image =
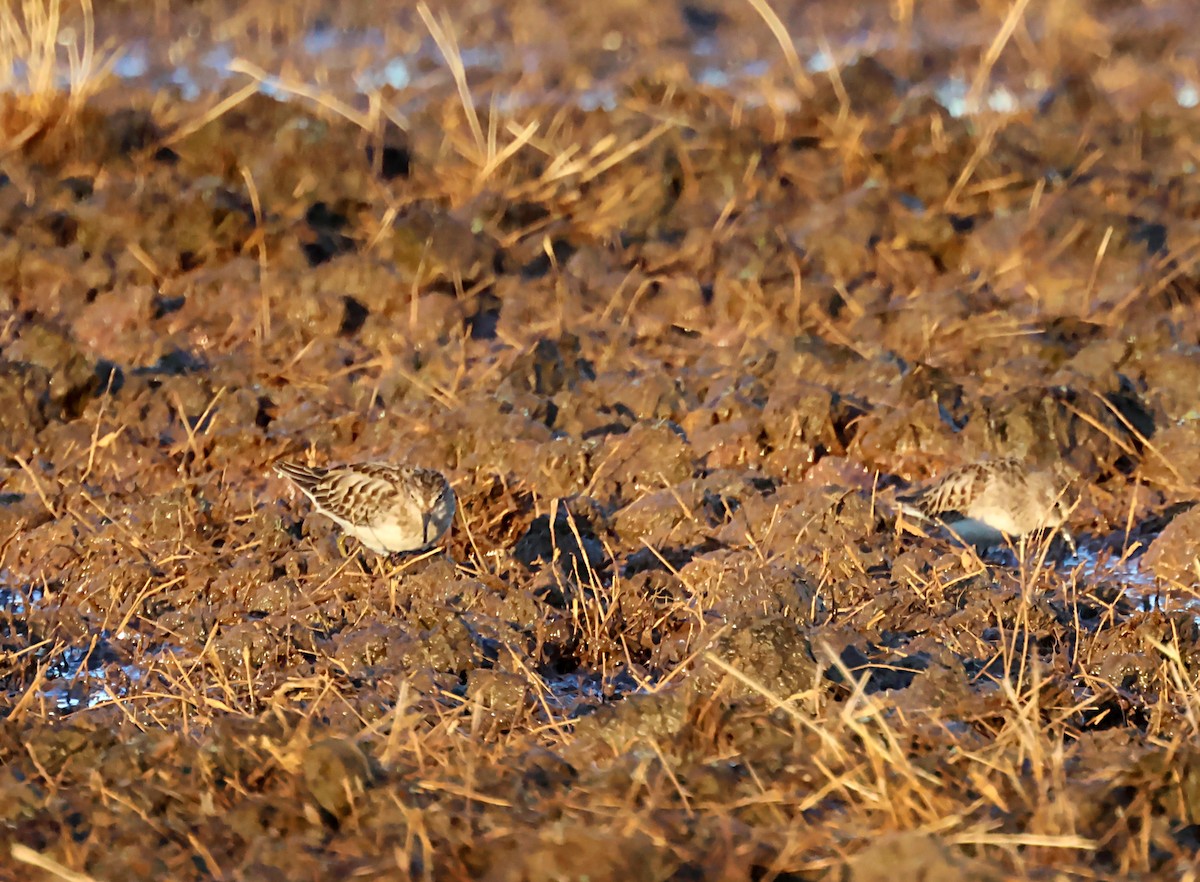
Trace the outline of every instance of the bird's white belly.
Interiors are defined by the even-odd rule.
[[[945,522],[947,529],[957,536],[965,543],[979,547],[1001,544],[1004,539],[1004,533],[1013,534],[1017,532],[1011,529],[1012,524],[1000,524],[988,523],[972,517],[965,517],[957,520],[949,520]]]
[[[403,524],[396,522],[385,522],[356,526],[353,530],[355,536],[369,548],[380,553],[388,553],[417,550],[425,544],[419,521],[414,524]]]
[[[353,524],[341,518],[325,513],[333,520],[349,535],[357,539],[365,546],[376,553],[384,554],[421,549],[425,544],[419,519],[409,525],[398,522],[378,522],[371,524]]]
[[[964,514],[1010,536],[1018,536],[1056,524],[1051,510],[1022,500],[1017,500],[1008,505],[978,504],[970,507]]]

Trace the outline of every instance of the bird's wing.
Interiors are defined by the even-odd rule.
[[[323,508],[339,515],[351,523],[369,524],[382,509],[395,499],[397,493],[395,483],[382,476],[369,473],[357,467],[345,467],[330,470],[326,476],[308,491],[314,502]]]
[[[987,478],[986,470],[974,463],[951,471],[932,483],[908,493],[896,496],[898,501],[927,516],[935,516],[953,512],[962,512],[978,494]]]

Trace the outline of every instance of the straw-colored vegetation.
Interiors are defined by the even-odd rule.
[[[62,0],[16,0],[0,7],[0,90],[4,95],[1,151],[15,151],[32,138],[57,125],[68,127],[74,123],[80,111],[101,87],[116,56],[97,49],[95,35],[95,15],[91,0],[67,3]]]
[[[1196,624],[1200,382],[1194,114],[1179,103],[1199,60],[1173,19],[1090,3],[928,4],[583,5],[516,1],[505,4],[420,4],[385,20],[352,4],[158,6],[173,63],[205,55],[204,37],[228,41],[219,86],[189,103],[162,83],[116,82],[108,75],[124,22],[86,4],[25,4],[0,11],[6,71],[0,284],[0,877],[71,879],[1114,879],[1194,879],[1200,767],[1200,632]],[[985,554],[896,523],[895,489],[969,460],[1006,453],[1070,467],[1078,558],[1043,536]],[[460,514],[445,549],[393,562],[339,548],[337,530],[268,472],[280,456],[327,462],[379,458],[439,467],[454,482]],[[385,85],[367,75],[400,60],[409,80]]]

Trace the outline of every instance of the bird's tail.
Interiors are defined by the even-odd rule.
[[[274,470],[279,474],[290,479],[303,489],[310,490],[327,475],[328,470],[317,467],[308,467],[294,462],[281,460],[274,463]]]

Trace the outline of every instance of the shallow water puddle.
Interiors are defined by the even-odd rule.
[[[623,670],[605,678],[601,673],[574,673],[544,679],[548,691],[544,698],[548,710],[561,712],[570,717],[585,715],[601,704],[621,699],[629,695],[644,692],[646,684],[639,684],[628,671]]]
[[[0,575],[0,637],[9,647],[8,660],[17,662],[14,668],[20,667],[20,658],[27,655],[24,664],[34,667],[28,678],[16,677],[16,681],[5,684],[10,700],[19,701],[29,688],[34,688],[33,702],[48,713],[67,713],[82,708],[92,708],[128,695],[131,685],[144,679],[145,671],[141,664],[119,660],[132,654],[161,653],[166,647],[161,644],[151,647],[143,645],[148,638],[134,631],[113,634],[102,630],[85,644],[67,644],[60,640],[39,639],[30,630],[28,617],[46,597],[42,588],[13,588],[5,573]]]
[[[1187,608],[1200,622],[1200,596],[1164,589],[1153,575],[1143,570],[1141,565],[1144,552],[1122,559],[1081,544],[1075,553],[1066,558],[1061,567],[1063,573],[1072,573],[1077,585],[1084,588],[1105,584],[1119,588],[1124,595],[1134,601],[1140,609],[1146,611],[1155,610],[1170,611]]]
[[[69,712],[85,707],[89,708],[118,699],[126,694],[128,686],[117,684],[109,665],[104,663],[92,664],[92,655],[86,648],[71,646],[65,648],[47,671],[46,677],[52,681],[50,686],[38,692],[39,697],[49,701],[59,712]],[[131,681],[140,679],[143,673],[134,665],[120,665],[119,670]]]

